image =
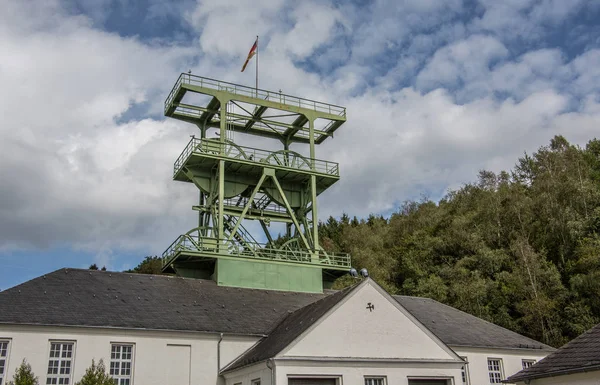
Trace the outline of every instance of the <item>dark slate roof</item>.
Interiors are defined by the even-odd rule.
[[[332,298],[327,301],[321,301],[319,306],[332,305],[338,296],[335,291],[327,291],[323,294],[297,293],[263,290],[220,287],[213,281],[175,277],[70,269],[62,269],[29,281],[0,293],[0,324],[18,324],[84,326],[193,331],[267,336],[284,318],[288,323],[294,320],[288,314],[324,298]],[[551,348],[540,343],[430,299],[413,297],[395,296],[401,304],[445,343],[454,346],[474,346],[498,348]],[[316,311],[307,307],[306,312]]]
[[[526,380],[595,370],[600,371],[600,323],[593,328],[568,343],[529,368],[523,370],[508,378],[505,382],[520,382]]]
[[[398,302],[440,339],[447,345],[490,348],[527,349],[538,349],[553,352],[554,348],[464,312],[449,306],[428,298],[401,296],[394,296]]]
[[[216,332],[241,334],[264,335],[276,325],[288,311],[294,311],[324,297],[324,294],[299,293],[220,287],[213,281],[164,276],[71,269],[61,269],[4,291],[0,293],[0,323],[21,324],[87,326]]]
[[[273,357],[279,353],[291,343],[314,323],[324,315],[358,286],[358,284],[339,291],[291,313],[280,322],[273,330],[268,333],[268,337],[263,339],[226,367],[223,371],[230,371],[248,365],[266,360]]]

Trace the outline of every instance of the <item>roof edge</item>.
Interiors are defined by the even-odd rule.
[[[565,369],[558,370],[542,373],[528,375],[525,373],[522,375],[517,374],[513,375],[502,381],[504,383],[509,383],[522,382],[528,380],[544,378],[549,377],[554,377],[571,374],[582,373],[592,371],[600,371],[600,364],[596,364],[594,365]]]
[[[557,350],[557,348],[554,348],[548,345],[548,347],[542,347],[538,348],[534,347],[514,347],[492,346],[478,345],[448,344],[449,347],[464,348],[486,349],[507,350],[521,351],[544,352],[553,352]]]
[[[200,334],[209,334],[218,336],[222,334],[225,336],[238,336],[255,337],[264,338],[268,336],[266,334],[244,333],[238,333],[219,331],[186,330],[182,329],[165,329],[143,328],[139,328],[115,326],[106,326],[84,325],[56,324],[28,323],[24,323],[4,322],[0,321],[0,325],[20,326],[37,327],[46,327],[69,328],[101,329],[118,330],[140,331],[163,332],[173,332],[191,334],[195,333]]]

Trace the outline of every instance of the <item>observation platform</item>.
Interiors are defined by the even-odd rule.
[[[346,253],[328,253],[321,251],[317,253],[301,250],[292,250],[269,248],[268,245],[256,243],[246,243],[243,247],[233,241],[224,241],[220,246],[215,238],[204,238],[193,235],[185,234],[177,238],[162,254],[163,266],[163,271],[168,271],[175,260],[179,263],[194,262],[213,262],[217,259],[258,260],[276,262],[284,264],[312,266],[325,270],[331,270],[330,274],[337,275],[334,271],[346,274],[351,267],[351,256]]]
[[[237,184],[243,183],[251,185],[253,180],[258,180],[266,167],[274,169],[276,177],[284,184],[308,183],[311,175],[316,175],[316,189],[318,195],[339,180],[339,164],[335,162],[308,158],[292,151],[270,151],[237,145],[231,142],[221,142],[217,139],[208,139],[192,138],[174,164],[173,179],[179,181],[194,183],[194,177],[208,176],[217,165],[220,160],[225,160],[225,172],[226,178]],[[207,185],[201,189],[205,190],[209,187]]]
[[[232,171],[236,173],[252,174],[261,173],[262,168],[267,167],[282,171],[278,176],[283,179],[291,174],[304,174],[309,175],[314,174],[323,179],[331,179],[330,184],[340,179],[340,169],[338,163],[317,159],[311,159],[292,151],[269,151],[251,147],[241,146],[231,142],[221,142],[217,139],[208,139],[192,138],[173,165],[173,179],[190,183],[182,168],[199,167],[206,162],[205,167],[210,168],[214,167],[220,160],[224,160],[231,164],[235,164]]]
[[[227,111],[228,124],[233,131],[278,139],[289,142],[310,143],[309,117],[320,123],[313,128],[314,144],[320,144],[334,133],[346,120],[346,111],[344,107],[289,95],[198,76],[182,72],[165,101],[164,112],[166,116],[208,127],[220,128],[220,115],[221,101],[232,101],[236,106],[235,111]],[[205,105],[199,106],[197,102],[187,100],[188,92],[212,97]],[[275,115],[268,116],[272,111]]]

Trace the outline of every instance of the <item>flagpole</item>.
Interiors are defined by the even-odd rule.
[[[256,97],[258,97],[258,69],[259,51],[258,40],[259,36],[257,34],[256,43],[256,80],[255,84],[256,92]]]

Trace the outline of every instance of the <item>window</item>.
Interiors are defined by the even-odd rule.
[[[491,384],[501,383],[502,379],[502,360],[500,359],[488,359],[488,368],[490,383]]]
[[[132,367],[133,345],[117,344],[111,344],[111,357],[109,374],[113,377],[116,385],[130,385],[132,376]]]
[[[468,385],[469,381],[468,375],[469,377],[468,368],[467,357],[461,357],[465,362],[461,369],[462,384],[467,385]]]
[[[46,384],[68,385],[70,384],[73,357],[74,343],[70,342],[51,342],[48,368]]]
[[[534,365],[536,361],[534,360],[529,360],[523,359],[522,362],[522,368],[525,369],[526,369]]]
[[[255,379],[251,381],[251,385],[261,385],[261,380],[259,379]]]
[[[9,341],[4,340],[0,340],[0,385],[4,385],[5,371],[6,373],[8,355]]]
[[[385,378],[383,377],[365,377],[365,385],[385,385]]]

